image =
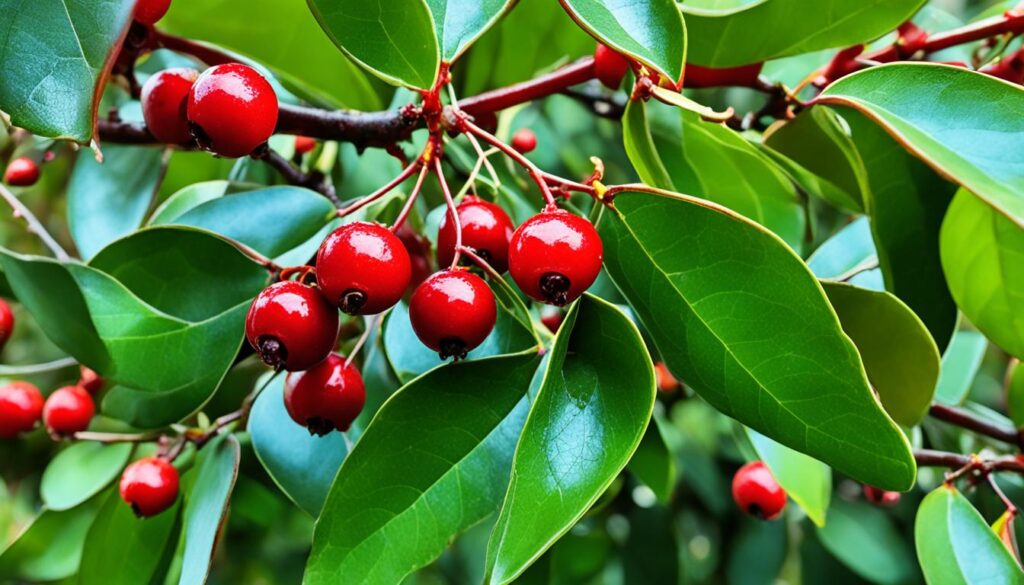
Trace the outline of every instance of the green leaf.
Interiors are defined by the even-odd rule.
[[[169,12],[159,23],[160,29],[169,33],[218,45],[267,66],[276,78],[295,94],[326,106],[364,110],[379,110],[385,105],[364,72],[335,49],[330,39],[318,25],[303,0],[221,0],[214,2],[203,0],[174,0]],[[247,15],[243,25],[237,24],[242,14]]]
[[[578,25],[606,45],[647,65],[674,82],[681,80],[686,56],[686,27],[679,9],[674,0],[641,0],[630,2],[609,3],[598,0],[559,0],[563,7]]]
[[[656,412],[628,466],[629,470],[641,481],[651,489],[662,503],[670,502],[677,478],[677,472],[675,459],[669,448],[662,427],[671,424],[666,421]]]
[[[954,199],[946,215],[941,232],[941,259],[950,291],[964,315],[994,343],[1018,358],[1024,358],[1024,226],[1017,224],[962,189]]]
[[[10,115],[10,123],[40,136],[72,140],[84,144],[93,139],[99,100],[122,38],[126,34],[135,4],[134,0],[59,0],[24,2],[20,0],[0,0],[0,14],[6,15],[0,31],[0,109]]]
[[[1024,165],[1024,118],[1018,115],[1024,108],[1024,88],[989,76],[962,68],[936,64],[902,63],[870,68],[844,78],[830,86],[818,99],[818,103],[848,106],[860,111],[883,128],[913,154],[921,159],[941,175],[963,186],[1018,226],[1024,228],[1024,173],[1019,172]],[[886,91],[879,88],[898,88],[898,91]]]
[[[890,293],[873,291],[838,282],[824,282],[823,286],[832,305],[839,317],[844,331],[857,345],[870,381],[890,417],[898,423],[908,427],[916,426],[926,414],[933,397],[940,370],[940,352],[921,320],[906,305]]]
[[[443,364],[437,353],[423,345],[415,335],[409,318],[408,305],[403,301],[391,309],[384,321],[383,328],[383,343],[388,360],[400,381],[406,383],[426,372]],[[536,343],[531,334],[516,317],[502,307],[498,311],[497,321],[494,329],[481,345],[469,352],[469,359],[474,360],[521,351]]]
[[[153,213],[146,225],[160,225],[171,224],[176,218],[180,217],[195,207],[229,194],[250,190],[260,187],[256,185],[237,183],[224,180],[209,180],[190,184],[171,194]],[[193,153],[176,152],[173,156]]]
[[[956,326],[957,316],[956,306],[949,292],[938,256],[940,226],[956,187],[945,180],[929,167],[906,152],[900,145],[866,117],[848,108],[842,108],[843,119],[850,128],[869,182],[866,206],[871,217],[872,231],[886,288],[906,303],[925,323],[939,347],[945,347]]]
[[[775,584],[786,559],[788,546],[786,522],[765,522],[751,518],[744,518],[727,557],[727,576],[729,585],[770,585]],[[803,575],[805,582],[811,582],[807,575]]]
[[[926,579],[929,583],[941,585],[994,583],[1019,584],[1024,582],[1024,575],[1017,563],[979,513],[953,486],[944,484],[925,497],[918,510],[914,532],[918,558]]]
[[[96,442],[79,442],[71,445],[59,453],[47,466],[43,474],[40,486],[41,497],[45,506],[49,509],[57,511],[65,510],[75,507],[101,491],[120,475],[133,450],[133,444],[127,443],[106,445]]]
[[[988,342],[982,334],[972,331],[959,330],[955,333],[942,358],[941,370],[934,398],[939,402],[951,405],[958,405],[963,403],[977,374],[988,346]]]
[[[515,0],[426,0],[432,15],[437,38],[440,44],[441,59],[450,63],[458,59],[469,47],[479,37],[515,4]]]
[[[890,516],[881,509],[863,502],[853,502],[837,499],[831,507],[827,524],[816,531],[822,545],[852,571],[868,581],[882,585],[897,585],[914,581],[917,572],[912,562],[912,554],[906,541],[896,528]]]
[[[194,470],[190,474],[191,488],[187,491],[183,514],[184,550],[179,585],[204,584],[209,573],[218,534],[227,517],[229,499],[237,478],[240,461],[240,447],[236,437],[229,435],[223,435],[208,443],[199,453]]]
[[[813,458],[784,446],[749,428],[744,427],[749,438],[758,456],[769,468],[775,478],[790,498],[802,508],[817,526],[825,526],[830,503],[832,488],[832,471],[828,466]]]
[[[69,228],[79,251],[84,258],[89,258],[109,243],[135,230],[141,225],[154,197],[163,174],[164,149],[132,146],[111,145],[104,149],[104,163],[97,163],[91,152],[81,152],[77,158],[67,190]]]
[[[703,122],[695,114],[654,102],[630,101],[625,115],[623,134],[628,155],[643,180],[652,186],[683,193],[691,193],[723,205],[775,231],[795,249],[800,249],[805,233],[805,215],[799,204],[796,191],[789,179],[774,162],[738,134],[723,125]]]
[[[734,67],[788,56],[863,43],[885,35],[907,20],[924,4],[926,0],[888,0],[865,3],[861,0],[818,0],[810,10],[803,0],[753,0],[723,3],[719,0],[688,0],[681,5],[690,31],[689,62],[706,67]]]
[[[660,197],[637,193],[622,193],[615,200],[618,213],[605,213],[598,225],[605,244],[605,267],[652,337],[668,366],[720,411],[779,442],[811,456],[852,477],[886,489],[907,490],[917,475],[909,444],[872,395],[860,357],[844,332],[820,285],[800,259],[776,237],[751,222],[709,202],[673,193]]]
[[[807,260],[808,267],[820,278],[840,280],[877,263],[877,255],[871,232],[871,226],[867,217],[861,217],[847,225],[820,246]]]
[[[305,511],[314,517],[318,516],[337,472],[348,451],[344,439],[340,433],[332,433],[322,437],[311,435],[306,428],[295,423],[285,409],[283,393],[285,376],[280,375],[261,392],[254,405],[248,423],[248,428],[256,455],[271,477],[286,495]]]
[[[580,519],[623,469],[638,446],[651,417],[655,396],[654,373],[651,359],[635,325],[619,308],[587,293],[571,308],[560,328],[545,369],[544,378],[516,448],[511,481],[488,547],[486,583],[510,583]]]
[[[162,577],[160,571],[169,560],[180,528],[180,500],[171,508],[152,518],[137,518],[130,507],[115,493],[110,493],[87,534],[78,576],[78,585],[137,585],[151,582]]]
[[[514,446],[529,407],[525,392],[541,358],[534,352],[445,365],[421,376],[393,395],[381,408],[341,468],[318,521],[304,582],[308,585],[343,583],[399,583],[410,572],[437,559],[453,538],[493,512],[500,503],[509,474]]]
[[[679,583],[680,574],[684,572],[679,559],[677,536],[673,523],[673,515],[669,509],[663,506],[656,506],[648,508],[636,507],[629,516],[629,536],[623,548],[623,559],[625,583],[654,583],[666,584]]]
[[[1010,364],[1006,377],[1006,391],[1007,397],[1008,413],[1015,425],[1019,428],[1024,426],[1024,367],[1020,366],[1021,362],[1018,361]]]
[[[430,10],[425,0],[307,0],[310,10],[329,37],[345,54],[389,83],[422,90],[431,90],[437,77],[440,61],[439,47]]]

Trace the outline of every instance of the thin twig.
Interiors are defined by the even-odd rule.
[[[44,363],[25,365],[0,365],[0,376],[10,377],[34,375],[62,369],[77,365],[78,361],[71,357],[67,357]]]
[[[1021,436],[1017,430],[991,422],[965,410],[941,404],[935,403],[929,408],[929,414],[933,417],[946,422],[1003,442],[1020,447],[1022,443]]]
[[[15,217],[21,217],[26,223],[30,232],[35,234],[54,255],[59,261],[66,261],[70,260],[70,256],[49,233],[42,224],[28,208],[4,185],[0,183],[0,195],[13,210]]]
[[[457,208],[446,180],[443,174],[443,170],[440,157],[434,157],[433,161],[436,174],[446,202],[449,215],[453,223],[456,235],[455,248],[451,264],[450,269],[457,267],[462,253],[462,227]]]
[[[416,170],[418,165],[421,164],[419,160],[417,162],[408,166],[394,179],[374,192],[362,198],[348,206],[341,209],[337,212],[337,217],[344,217],[359,210],[382,197],[394,189],[410,177]]]
[[[356,342],[346,359],[345,364],[346,369],[351,364],[362,348],[368,339],[370,335],[377,327],[380,323],[384,315],[386,315],[387,311],[385,312],[375,315],[368,320],[365,329]]]
[[[397,232],[405,222],[413,207],[421,191],[425,178],[430,171],[430,165],[423,165],[412,190],[409,195],[398,216],[391,227],[391,232]]]

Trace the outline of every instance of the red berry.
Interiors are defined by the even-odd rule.
[[[523,154],[529,153],[535,149],[537,145],[537,138],[534,132],[528,128],[522,128],[513,133],[511,145],[513,149]]]
[[[671,373],[663,362],[656,362],[654,365],[658,389],[666,394],[674,391],[680,387],[680,383]]]
[[[2,349],[13,333],[15,321],[12,309],[6,301],[0,299],[0,349]]]
[[[869,485],[864,485],[863,490],[864,496],[867,501],[877,506],[888,507],[892,507],[899,503],[901,496],[900,492],[888,491]]]
[[[20,157],[10,162],[4,174],[4,182],[12,186],[27,187],[35,184],[38,180],[40,176],[40,170],[38,164],[30,158],[26,157]]]
[[[293,420],[308,429],[311,434],[323,436],[334,430],[346,432],[361,412],[365,403],[365,385],[358,370],[353,364],[346,364],[346,357],[332,353],[321,363],[306,371],[289,374],[286,380],[284,398],[286,409]]]
[[[434,272],[431,261],[431,252],[429,240],[414,231],[406,222],[395,233],[405,247],[411,261],[411,277],[409,286],[407,290],[413,289],[423,282]]]
[[[511,275],[520,288],[529,296],[539,301],[562,306],[578,298],[596,279],[601,269],[603,250],[601,239],[591,223],[586,219],[563,210],[558,209],[544,211],[523,223],[514,233],[510,244],[509,263]]]
[[[496,322],[497,309],[493,293],[481,278],[465,270],[455,269],[436,273],[417,288],[410,299],[409,313],[412,326],[419,339],[428,347],[439,353],[442,360],[452,356],[458,359],[465,358],[469,351],[479,346],[491,332]]]
[[[549,310],[542,311],[541,318],[541,322],[547,329],[553,333],[557,333],[564,319],[564,315],[561,310],[553,308]]]
[[[275,130],[278,116],[278,104],[277,97],[270,83],[255,69],[241,63],[230,63],[212,67],[201,74],[192,87],[187,106],[187,115],[192,133],[200,147],[222,156],[235,158],[249,155],[266,143]]]
[[[176,468],[164,458],[148,457],[134,462],[125,469],[122,475],[119,487],[120,496],[132,509],[137,517],[152,517],[171,507],[177,499],[179,491],[179,474]]]
[[[315,139],[304,136],[295,136],[294,145],[295,154],[302,155],[311,152],[315,148],[317,143]]]
[[[323,361],[334,348],[337,341],[339,321],[337,311],[312,287],[296,281],[281,281],[267,287],[255,298],[249,310],[246,321],[246,338],[267,365],[293,371],[307,369]]]
[[[172,0],[138,0],[134,12],[134,19],[139,22],[146,25],[152,25],[159,21],[168,11]]]
[[[502,273],[508,269],[508,246],[515,228],[510,218],[501,207],[472,195],[466,197],[457,208],[458,215],[462,230],[462,244],[473,249],[491,265],[497,272]],[[449,266],[454,256],[457,234],[450,210],[443,217],[439,228],[437,244],[437,259],[440,266]]]
[[[66,386],[56,390],[46,400],[43,411],[44,424],[53,435],[68,435],[86,430],[95,412],[95,406],[92,396],[84,389],[78,386]]]
[[[15,381],[0,387],[0,439],[13,439],[21,433],[32,430],[41,417],[44,406],[44,400],[39,390],[33,385],[27,382]]]
[[[617,52],[603,44],[598,43],[594,53],[594,75],[602,84],[609,88],[614,90],[619,88],[625,76],[629,69],[629,63],[627,59]]]
[[[334,231],[323,241],[317,255],[317,279],[323,294],[344,312],[351,315],[363,315],[380,313],[396,304],[408,287],[411,277],[411,264],[408,252],[400,239],[385,227],[367,222],[357,222],[344,225]]]
[[[199,76],[198,71],[190,68],[173,68],[161,71],[150,77],[143,86],[141,96],[143,116],[150,132],[162,143],[180,145],[191,144],[193,140],[186,114],[189,92]]]
[[[77,385],[83,388],[92,395],[96,394],[102,389],[105,382],[104,379],[93,370],[83,365],[80,365],[80,378]]]
[[[779,517],[786,504],[786,493],[777,482],[767,467],[760,461],[754,461],[746,464],[737,471],[732,483],[732,491],[735,502],[745,512],[751,515],[764,520],[773,520]]]

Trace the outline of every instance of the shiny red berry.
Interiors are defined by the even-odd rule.
[[[334,348],[337,341],[339,320],[337,311],[312,287],[296,281],[281,281],[267,287],[256,297],[250,307],[246,321],[246,338],[267,365],[291,371],[305,370],[323,361]]]
[[[92,396],[84,389],[78,386],[66,386],[56,390],[47,398],[43,410],[43,420],[48,430],[54,435],[68,435],[87,430],[91,420],[95,413],[95,406]]]
[[[306,371],[289,374],[286,380],[284,396],[285,407],[293,420],[308,429],[311,435],[323,436],[334,430],[346,432],[362,410],[366,399],[364,382],[357,368],[352,364],[346,364],[346,357],[333,353],[321,363]]]
[[[41,417],[44,406],[44,400],[38,388],[28,382],[14,381],[0,387],[0,439],[8,439],[15,438],[20,434],[32,430]]]
[[[617,52],[603,44],[598,43],[594,53],[594,75],[602,84],[611,89],[618,89],[629,69],[629,63],[626,58]]]
[[[455,269],[436,273],[417,288],[410,299],[409,313],[412,326],[419,339],[429,348],[439,353],[442,360],[454,355],[456,359],[464,359],[469,351],[479,346],[491,332],[496,322],[497,308],[493,293],[481,278],[465,270]]]
[[[295,136],[294,143],[294,150],[297,155],[304,155],[315,149],[317,143],[315,139],[304,136]]]
[[[768,468],[760,461],[754,461],[746,464],[737,471],[732,483],[732,491],[735,502],[745,512],[751,515],[764,520],[773,520],[779,517],[786,504],[786,493],[777,482]]]
[[[408,286],[411,278],[411,264],[408,252],[400,239],[385,227],[367,222],[356,222],[342,226],[334,231],[323,241],[317,255],[317,280],[324,295],[339,306],[342,311],[351,315],[364,315],[380,313],[396,304]]]
[[[81,364],[80,369],[80,378],[77,385],[83,388],[92,395],[96,395],[103,387],[105,382],[104,379],[93,370]]]
[[[25,187],[34,185],[38,180],[40,176],[40,169],[38,164],[30,158],[26,157],[19,157],[10,162],[4,174],[4,182],[12,186]]]
[[[508,251],[509,243],[515,228],[510,218],[501,207],[472,195],[467,197],[456,207],[462,231],[462,244],[473,249],[497,271],[503,274],[508,268]],[[457,235],[454,223],[451,219],[451,213],[447,211],[440,224],[437,243],[437,258],[439,266],[446,267],[450,265],[455,253]]]
[[[193,142],[186,113],[189,93],[199,74],[196,70],[189,68],[174,68],[161,71],[151,76],[142,87],[141,100],[143,116],[149,130],[157,140],[165,144],[185,145]]]
[[[143,24],[152,25],[159,21],[168,11],[172,0],[138,0],[134,12],[134,19]]]
[[[134,462],[124,469],[119,486],[120,498],[130,505],[137,517],[151,517],[157,515],[171,507],[177,499],[179,492],[179,474],[176,468],[164,458],[148,457]]]
[[[864,485],[863,490],[864,496],[867,501],[877,506],[886,507],[891,507],[897,505],[901,498],[900,492],[888,491],[869,485]]]
[[[221,156],[235,158],[249,155],[266,143],[275,130],[278,116],[278,103],[276,93],[268,81],[252,67],[238,63],[230,63],[213,67],[203,72],[192,86],[187,106],[187,114],[192,134],[200,146]]]
[[[588,220],[563,210],[549,210],[536,215],[520,225],[513,235],[510,245],[509,260],[510,273],[517,284],[527,295],[539,301],[562,306],[578,298],[596,279],[601,269],[603,254],[602,242],[597,232]]]
[[[537,146],[537,138],[535,133],[529,128],[522,128],[513,133],[511,144],[512,148],[520,153],[525,154],[533,151]]]
[[[15,321],[13,312],[9,304],[0,298],[0,349],[2,349],[13,333]]]

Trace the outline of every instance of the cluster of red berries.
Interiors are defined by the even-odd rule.
[[[267,365],[293,372],[286,380],[285,404],[292,418],[316,434],[347,430],[365,403],[365,389],[358,370],[342,356],[332,353],[337,343],[339,321],[337,309],[349,315],[373,315],[388,310],[400,300],[412,283],[414,264],[402,239],[384,226],[357,221],[336,229],[323,241],[316,258],[316,288],[299,281],[283,280],[264,289],[251,304],[246,323],[246,338]],[[502,208],[471,194],[457,206],[458,225],[450,212],[442,219],[438,234],[437,259],[442,266],[451,265],[455,257],[460,226],[462,246],[471,250],[499,273],[508,270],[524,293],[539,301],[562,307],[578,297],[595,281],[602,264],[602,243],[590,221],[561,209],[547,209],[516,228]],[[410,322],[419,339],[443,358],[461,359],[485,340],[496,323],[497,307],[493,293],[483,279],[467,269],[456,267],[436,272],[416,285],[409,302]]]
[[[766,465],[760,461],[753,461],[741,467],[734,476],[732,483],[732,492],[734,500],[741,510],[750,515],[763,520],[775,520],[783,513],[787,500],[786,493],[776,480]]]
[[[42,394],[35,385],[24,381],[13,381],[0,388],[0,439],[11,439],[34,429],[41,419],[48,431],[55,437],[66,437],[87,429],[95,412],[94,394],[102,388],[103,380],[91,370],[82,366],[81,378],[76,384],[58,388],[44,400]]]

